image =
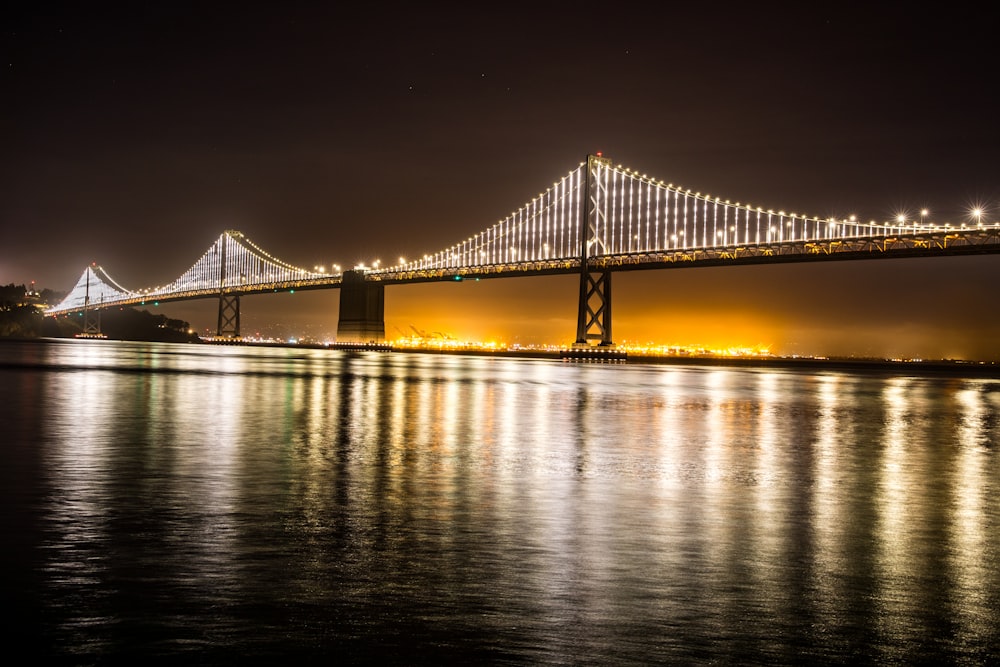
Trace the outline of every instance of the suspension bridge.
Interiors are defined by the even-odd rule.
[[[169,284],[134,291],[121,286],[98,264],[89,265],[64,300],[45,312],[52,316],[82,315],[84,334],[98,334],[100,309],[196,299],[218,299],[217,338],[240,339],[240,298],[245,295],[315,289],[340,289],[340,304],[337,343],[377,343],[385,341],[384,287],[395,284],[533,275],[580,274],[577,328],[574,349],[612,349],[612,276],[617,271],[721,265],[1000,253],[1000,223],[982,221],[982,211],[972,211],[967,223],[937,224],[913,217],[880,222],[816,217],[757,207],[685,189],[613,164],[599,153],[588,158],[539,195],[497,223],[451,246],[391,267],[363,267],[331,273],[306,270],[273,257],[236,230],[225,231],[186,272]]]

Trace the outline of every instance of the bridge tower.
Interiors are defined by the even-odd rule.
[[[341,288],[337,339],[337,343],[383,343],[385,339],[384,308],[384,284],[365,281],[364,271],[348,270],[343,273]]]
[[[89,292],[90,284],[90,278],[94,271],[89,266],[86,272],[87,278],[84,300],[83,323],[83,335],[86,337],[102,337],[101,327],[100,308],[94,309],[91,305],[91,301]],[[103,306],[103,294],[101,300]]]
[[[583,196],[584,200],[580,254],[580,287],[577,334],[573,348],[592,348],[592,341],[597,341],[599,347],[614,347],[611,330],[611,271],[606,269],[595,269],[589,266],[588,257],[600,254],[606,247],[605,239],[607,220],[607,185],[606,178],[602,181],[600,167],[609,167],[612,161],[598,154],[587,156],[586,177]]]
[[[216,336],[237,339],[241,338],[240,327],[240,297],[238,293],[226,293],[226,284],[227,248],[230,241],[229,234],[222,234],[221,243],[221,255],[219,285],[219,306]]]

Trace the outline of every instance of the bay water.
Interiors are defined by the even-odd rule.
[[[1000,379],[896,370],[862,371],[685,365],[575,363],[551,359],[84,340],[0,342],[0,491],[8,650],[47,664],[313,664],[526,664],[571,665],[727,664],[996,664],[1000,651]]]

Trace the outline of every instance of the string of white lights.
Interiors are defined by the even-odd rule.
[[[491,227],[452,248],[423,256],[417,260],[388,267],[375,272],[399,272],[458,268],[579,258],[581,234],[587,236],[589,256],[682,251],[867,237],[875,238],[932,229],[930,225],[859,222],[852,216],[846,219],[825,218],[769,209],[723,199],[660,181],[621,166],[611,166],[597,161],[592,175],[595,185],[593,193],[583,193],[586,165],[582,164],[545,191]],[[593,196],[594,216],[592,222],[580,219],[586,196]]]
[[[845,219],[826,218],[757,207],[750,204],[725,200],[658,180],[620,166],[596,160],[590,175],[584,162],[520,208],[488,228],[448,248],[388,268],[360,267],[373,274],[529,264],[579,259],[585,250],[587,257],[636,254],[665,255],[701,250],[729,251],[787,243],[831,242],[861,238],[884,241],[896,235],[937,231],[939,225],[923,223],[927,212],[921,211],[919,225],[913,217],[902,215],[892,222],[859,222],[853,215]],[[136,291],[126,290],[97,265],[89,266],[66,299],[48,312],[80,309],[88,303],[125,301],[136,298],[210,292],[226,288],[259,287],[331,276],[300,268],[273,257],[236,230],[226,230],[185,273],[169,284]],[[983,229],[981,209],[969,213],[976,222],[970,229]],[[583,219],[589,209],[590,219]]]

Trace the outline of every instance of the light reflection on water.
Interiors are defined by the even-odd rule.
[[[997,500],[1000,382],[988,379],[667,366],[565,364],[549,360],[81,341],[0,344],[0,409],[13,437],[3,448],[5,532],[13,537],[6,570],[13,601],[25,611],[19,628],[58,660],[95,663],[103,656],[165,656],[206,663],[315,656],[412,662],[609,663],[717,662],[734,663],[989,661],[1000,658],[1000,513]]]

